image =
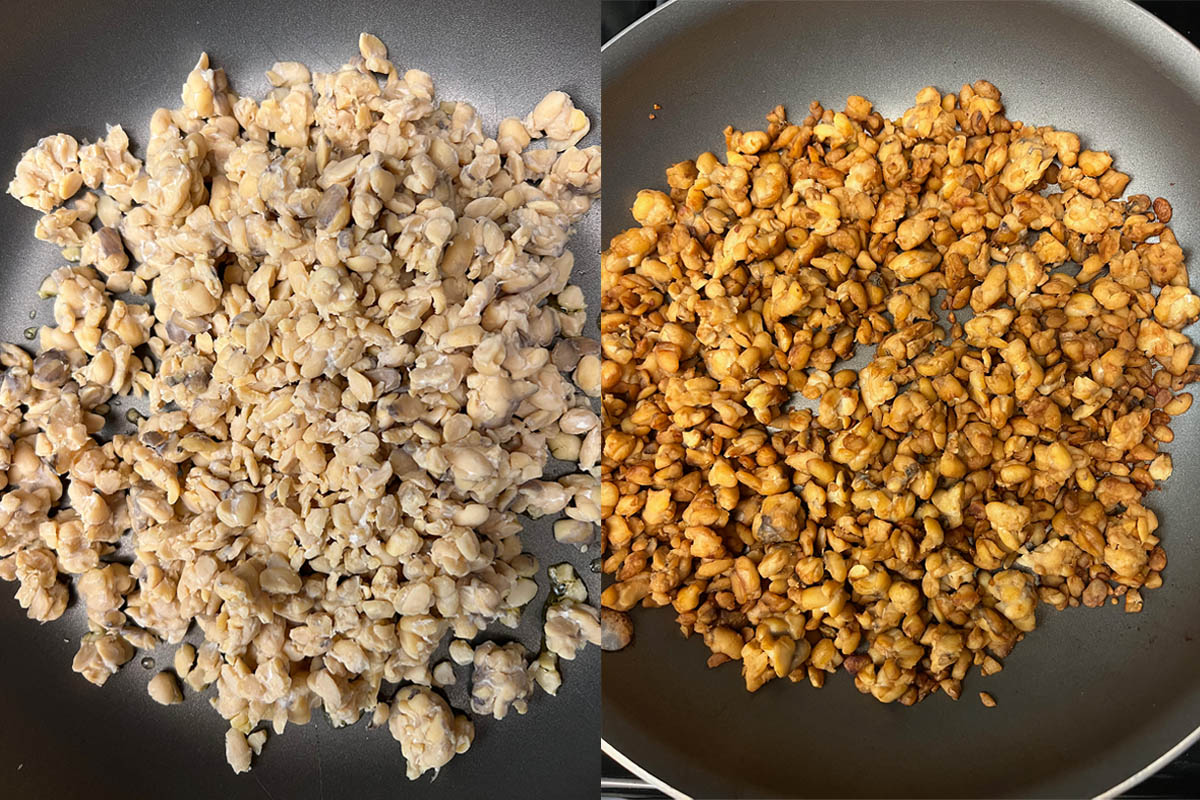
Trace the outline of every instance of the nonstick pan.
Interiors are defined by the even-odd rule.
[[[277,60],[301,60],[317,70],[335,69],[357,53],[357,37],[364,29],[381,37],[399,68],[419,67],[433,75],[439,98],[468,100],[479,109],[491,131],[504,115],[525,115],[550,89],[565,89],[590,116],[594,127],[585,144],[599,144],[598,5],[590,1],[528,0],[518,3],[342,0],[338,3],[144,0],[117,4],[46,0],[34,3],[5,2],[0,67],[0,175],[5,186],[22,151],[58,130],[92,140],[105,134],[105,123],[125,125],[142,156],[151,113],[159,106],[178,107],[180,86],[202,50],[228,72],[238,92],[260,98],[269,87],[263,74]],[[144,669],[140,653],[101,689],[91,685],[69,667],[86,621],[79,609],[40,628],[10,598],[16,584],[0,586],[0,798],[140,797],[311,800],[319,798],[588,797],[598,784],[599,650],[589,646],[575,661],[562,663],[564,684],[557,698],[536,695],[526,715],[476,721],[476,738],[469,752],[454,759],[437,778],[407,782],[399,746],[385,730],[368,730],[365,721],[335,732],[320,713],[311,724],[271,737],[251,773],[235,776],[224,762],[223,735],[227,725],[202,697],[191,695],[183,706],[160,708],[147,696],[146,683],[156,670],[170,666],[172,647],[151,654],[158,666]],[[0,198],[0,336],[23,345],[22,330],[52,320],[50,302],[37,300],[36,289],[48,272],[63,263],[55,248],[32,238],[36,214],[5,195]],[[553,541],[549,519],[527,524],[526,545],[545,567],[570,560],[595,594],[599,581],[589,568],[594,555]],[[587,217],[573,241],[577,274],[591,297],[598,291],[599,208]],[[500,641],[515,639],[538,651],[546,578],[542,569],[543,592],[528,606],[519,629],[488,632]],[[459,685],[448,693],[452,706],[466,708],[465,672],[459,668]]]
[[[1078,797],[1120,793],[1200,736],[1200,543],[1196,535],[1200,513],[1200,415],[1193,411],[1175,423],[1174,475],[1148,503],[1158,512],[1169,561],[1163,588],[1147,592],[1144,612],[1128,616],[1118,607],[1039,611],[1039,626],[1012,654],[996,677],[970,676],[958,703],[940,693],[912,708],[882,705],[857,693],[844,672],[831,677],[823,691],[779,680],[748,696],[735,665],[708,670],[704,643],[681,638],[669,609],[636,612],[634,645],[603,659],[604,749],[675,796]],[[603,222],[604,240],[634,223],[628,210],[639,187],[665,187],[663,168],[707,150],[722,152],[724,125],[761,130],[765,114],[781,102],[799,119],[812,99],[840,109],[849,94],[864,94],[890,119],[910,106],[917,91],[930,83],[948,92],[983,77],[1001,88],[1010,117],[1079,132],[1086,147],[1112,151],[1118,167],[1134,176],[1128,192],[1167,197],[1176,211],[1172,224],[1193,265],[1200,232],[1200,52],[1152,16],[1128,2],[712,2],[675,0],[618,36],[603,51],[607,165]],[[985,689],[999,700],[997,708],[985,708],[975,695]]]

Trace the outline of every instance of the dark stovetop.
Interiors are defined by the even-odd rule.
[[[1122,797],[1127,798],[1200,798],[1200,742]],[[667,796],[638,779],[604,755],[602,767],[603,797],[627,800],[659,800]],[[1181,33],[1194,44],[1200,47],[1200,35],[1195,21],[1200,4],[1186,0],[1160,0],[1153,2],[1137,2],[1142,6]],[[602,0],[602,42],[606,41],[659,4],[653,0]]]

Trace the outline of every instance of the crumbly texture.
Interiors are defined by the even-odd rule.
[[[1165,199],[1122,195],[1129,180],[1106,153],[1083,149],[1077,134],[1008,120],[995,87],[981,80],[950,95],[926,87],[899,120],[888,121],[857,95],[839,113],[816,104],[799,124],[775,108],[764,131],[726,130],[726,162],[709,153],[667,169],[668,192],[643,190],[632,207],[639,226],[618,235],[602,258],[603,570],[615,579],[601,597],[607,609],[672,606],[684,635],[700,635],[712,651],[709,665],[737,662],[750,692],[776,677],[819,685],[841,666],[877,701],[911,704],[941,689],[957,699],[969,668],[993,675],[1016,643],[1036,626],[1036,606],[1096,606],[1122,596],[1129,612],[1142,608],[1142,590],[1160,586],[1166,557],[1157,535],[1158,517],[1142,501],[1170,472],[1171,417],[1190,408],[1194,346],[1181,330],[1200,316]],[[861,345],[875,348],[869,365],[858,371],[837,367]],[[609,619],[611,644],[625,644],[625,618]],[[933,305],[943,291],[950,324],[940,325]]]
[[[526,713],[529,699],[533,693],[534,682],[526,660],[526,652],[523,646],[515,642],[500,646],[492,642],[485,642],[474,650],[473,673],[471,688],[471,711],[479,715],[490,715],[499,720],[504,718],[511,707],[520,714]]]
[[[188,675],[191,671],[196,659],[196,651],[193,645],[189,643],[184,643],[178,647],[173,656],[173,664],[175,672],[180,678],[186,679]]]
[[[430,769],[436,774],[454,755],[466,752],[474,736],[474,726],[465,715],[454,715],[444,699],[427,688],[413,685],[401,688],[394,699],[387,717],[387,724],[392,735],[401,745],[402,753],[407,763],[407,778],[414,779]]]
[[[538,686],[549,695],[556,695],[562,683],[561,675],[558,669],[558,660],[555,654],[546,650],[541,653],[530,665],[530,675]]]
[[[574,600],[566,599],[548,606],[544,628],[544,638],[546,650],[563,660],[573,660],[578,652],[584,648],[586,644],[601,645],[601,623],[597,609]]]
[[[184,82],[181,108],[154,112],[142,161],[121,126],[82,146],[66,133],[43,139],[21,159],[9,194],[43,213],[34,235],[59,247],[68,264],[54,271],[41,290],[54,298],[54,324],[40,328],[35,356],[6,343],[0,349],[0,578],[19,581],[17,598],[33,620],[48,621],[64,613],[72,579],[90,622],[73,668],[100,685],[140,648],[177,643],[196,625],[204,641],[178,649],[175,670],[193,691],[216,685],[215,709],[231,723],[225,747],[233,770],[245,771],[263,743],[254,727],[304,723],[321,707],[336,727],[351,724],[364,713],[388,720],[416,777],[470,746],[470,725],[427,688],[403,688],[388,714],[378,711],[381,683],[451,683],[447,665],[431,674],[431,657],[447,635],[473,640],[494,622],[514,627],[537,591],[535,559],[522,553],[521,517],[566,513],[570,544],[583,544],[599,519],[600,422],[590,400],[599,393],[599,344],[583,335],[587,303],[571,277],[570,231],[599,194],[600,148],[576,148],[591,124],[565,93],[552,91],[525,118],[509,117],[492,137],[471,105],[437,100],[428,73],[396,70],[379,39],[363,33],[356,58],[335,72],[315,73],[295,61],[274,64],[266,98],[240,97],[204,55]],[[150,407],[132,435],[98,438],[117,396],[142,397]],[[156,701],[176,702],[180,686],[162,673],[149,684]],[[543,478],[553,452],[575,468],[559,479]],[[129,566],[109,560],[122,543],[133,558]]]
[[[226,731],[225,744],[226,760],[233,771],[237,774],[249,771],[251,767],[252,751],[245,735],[236,728],[232,727]]]
[[[441,661],[435,665],[432,671],[432,682],[434,686],[441,687],[451,686],[456,683],[456,676],[453,668],[453,664],[449,661]]]
[[[474,655],[472,647],[469,642],[459,639],[455,639],[450,644],[448,650],[451,659],[455,664],[462,665],[466,665],[472,663]]]
[[[148,693],[153,700],[162,705],[172,705],[182,702],[183,696],[175,676],[168,672],[163,671],[156,674],[149,682],[147,687]]]
[[[555,603],[566,600],[582,603],[587,600],[587,590],[582,580],[578,575],[571,564],[564,562],[550,567],[547,571],[551,584],[551,600]]]

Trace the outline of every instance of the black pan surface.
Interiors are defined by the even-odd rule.
[[[881,705],[858,694],[845,674],[833,675],[821,691],[778,680],[747,696],[736,666],[707,670],[703,643],[681,639],[668,609],[637,612],[635,644],[603,659],[604,748],[678,796],[1075,797],[1114,793],[1145,776],[1164,754],[1195,738],[1200,720],[1200,625],[1196,586],[1200,584],[1199,501],[1200,419],[1195,410],[1175,423],[1175,474],[1149,503],[1159,514],[1169,561],[1162,589],[1147,592],[1144,612],[1128,616],[1119,608],[1039,612],[1039,627],[1007,658],[1004,671],[990,678],[970,677],[958,703],[940,693],[913,708]],[[849,94],[865,94],[889,119],[899,115],[926,84],[955,92],[963,83],[986,77],[1002,90],[1010,117],[1077,131],[1087,147],[1112,151],[1118,167],[1134,176],[1128,191],[1166,197],[1176,210],[1171,224],[1192,260],[1200,237],[1200,52],[1152,16],[1125,2],[677,2],[656,11],[608,45],[603,56],[608,162],[603,224],[604,240],[634,223],[628,210],[639,187],[665,187],[663,168],[707,150],[722,152],[724,125],[761,130],[764,114],[783,102],[798,120],[813,98],[840,110]],[[983,689],[997,697],[998,708],[984,708],[976,696]]]
[[[0,57],[0,176],[5,187],[22,152],[43,136],[61,131],[92,140],[105,134],[105,123],[122,124],[140,147],[155,107],[178,107],[180,86],[202,50],[226,70],[238,92],[260,98],[269,87],[263,74],[277,60],[300,60],[316,70],[333,70],[357,54],[357,35],[364,30],[380,36],[399,68],[419,67],[433,75],[439,98],[469,100],[492,128],[506,115],[524,116],[548,90],[566,90],[594,121],[586,144],[599,143],[598,6],[587,0],[524,0],[520,3],[343,0],[337,3],[145,0],[116,4],[47,0],[35,3],[6,2]],[[270,739],[251,773],[235,776],[224,762],[223,735],[227,725],[202,697],[190,695],[184,705],[164,709],[147,697],[146,683],[156,670],[139,666],[142,653],[99,689],[69,668],[85,621],[78,609],[40,628],[7,596],[0,608],[0,798],[146,797],[305,800],[318,798],[589,797],[598,785],[599,650],[591,647],[561,667],[564,683],[557,699],[537,694],[527,715],[476,721],[476,739],[469,752],[454,759],[436,780],[407,781],[399,746],[385,730],[367,730],[365,719],[350,729],[334,731],[323,716]],[[55,248],[32,238],[37,214],[4,195],[0,201],[0,339],[21,343],[24,328],[52,320],[50,303],[35,296],[42,278],[62,263]],[[554,542],[548,519],[527,525],[526,545],[544,567],[568,560],[596,593],[599,581],[589,568],[594,555]],[[574,241],[577,277],[592,297],[598,290],[599,209],[586,218]],[[528,606],[520,630],[488,632],[501,640],[518,639],[536,653],[540,645],[543,592]],[[466,669],[458,667],[459,685],[448,693],[452,706],[466,708]],[[159,668],[170,667],[171,648],[152,653]],[[9,596],[17,586],[0,584]]]

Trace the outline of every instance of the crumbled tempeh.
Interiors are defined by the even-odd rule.
[[[699,634],[712,651],[710,666],[738,660],[749,691],[776,677],[821,684],[843,664],[859,690],[883,702],[913,703],[940,689],[957,699],[972,664],[989,674],[1034,625],[1036,604],[1098,606],[1124,592],[1127,612],[1142,609],[1142,588],[1160,586],[1166,559],[1145,496],[1172,473],[1170,419],[1192,405],[1183,389],[1200,375],[1185,328],[1200,316],[1165,199],[1120,198],[1129,180],[1106,153],[1082,150],[1077,135],[1006,119],[997,88],[980,80],[950,95],[928,86],[899,120],[888,121],[857,95],[839,112],[816,105],[796,124],[778,106],[760,131],[725,130],[725,163],[709,152],[666,169],[668,191],[639,191],[632,210],[639,225],[616,236],[602,257],[602,569],[616,579],[602,594],[605,649],[629,643],[631,607],[672,607],[684,635]],[[861,370],[837,367],[863,345],[876,350]],[[948,324],[941,324],[931,303],[944,290]]]
[[[582,336],[587,303],[572,279],[571,231],[600,193],[600,149],[576,147],[591,125],[563,92],[550,92],[523,123],[510,117],[492,139],[474,107],[435,98],[432,77],[419,70],[397,71],[379,38],[363,33],[353,62],[326,74],[283,61],[266,74],[274,90],[259,100],[239,95],[203,54],[181,89],[182,106],[153,113],[143,162],[119,125],[83,147],[64,133],[42,140],[22,158],[8,192],[43,213],[34,235],[58,246],[69,261],[42,285],[54,299],[54,324],[40,328],[36,359],[13,345],[0,346],[0,579],[20,581],[17,598],[33,620],[54,620],[65,610],[72,575],[91,624],[73,666],[100,685],[142,645],[179,644],[195,623],[204,642],[176,650],[175,673],[196,691],[216,683],[215,709],[231,723],[225,747],[232,769],[245,772],[266,738],[257,725],[305,724],[319,707],[340,727],[368,713],[400,739],[411,779],[470,747],[472,724],[423,686],[454,683],[453,666],[431,663],[441,642],[452,633],[455,662],[476,662],[476,689],[497,718],[511,705],[522,711],[533,684],[521,654],[519,690],[508,688],[491,654],[508,649],[466,644],[495,622],[514,627],[537,592],[535,559],[523,553],[521,517],[565,513],[562,541],[580,545],[598,520],[600,425],[592,404],[599,388],[599,344]],[[98,439],[114,397],[144,397],[150,409],[129,435]],[[158,673],[147,689],[160,704],[180,701],[180,687],[172,674]],[[378,698],[384,682],[409,682],[389,709]],[[575,474],[543,479],[553,451]],[[124,542],[134,557],[130,567],[105,560]],[[85,184],[92,191],[63,206]],[[536,137],[550,146],[526,150]]]

